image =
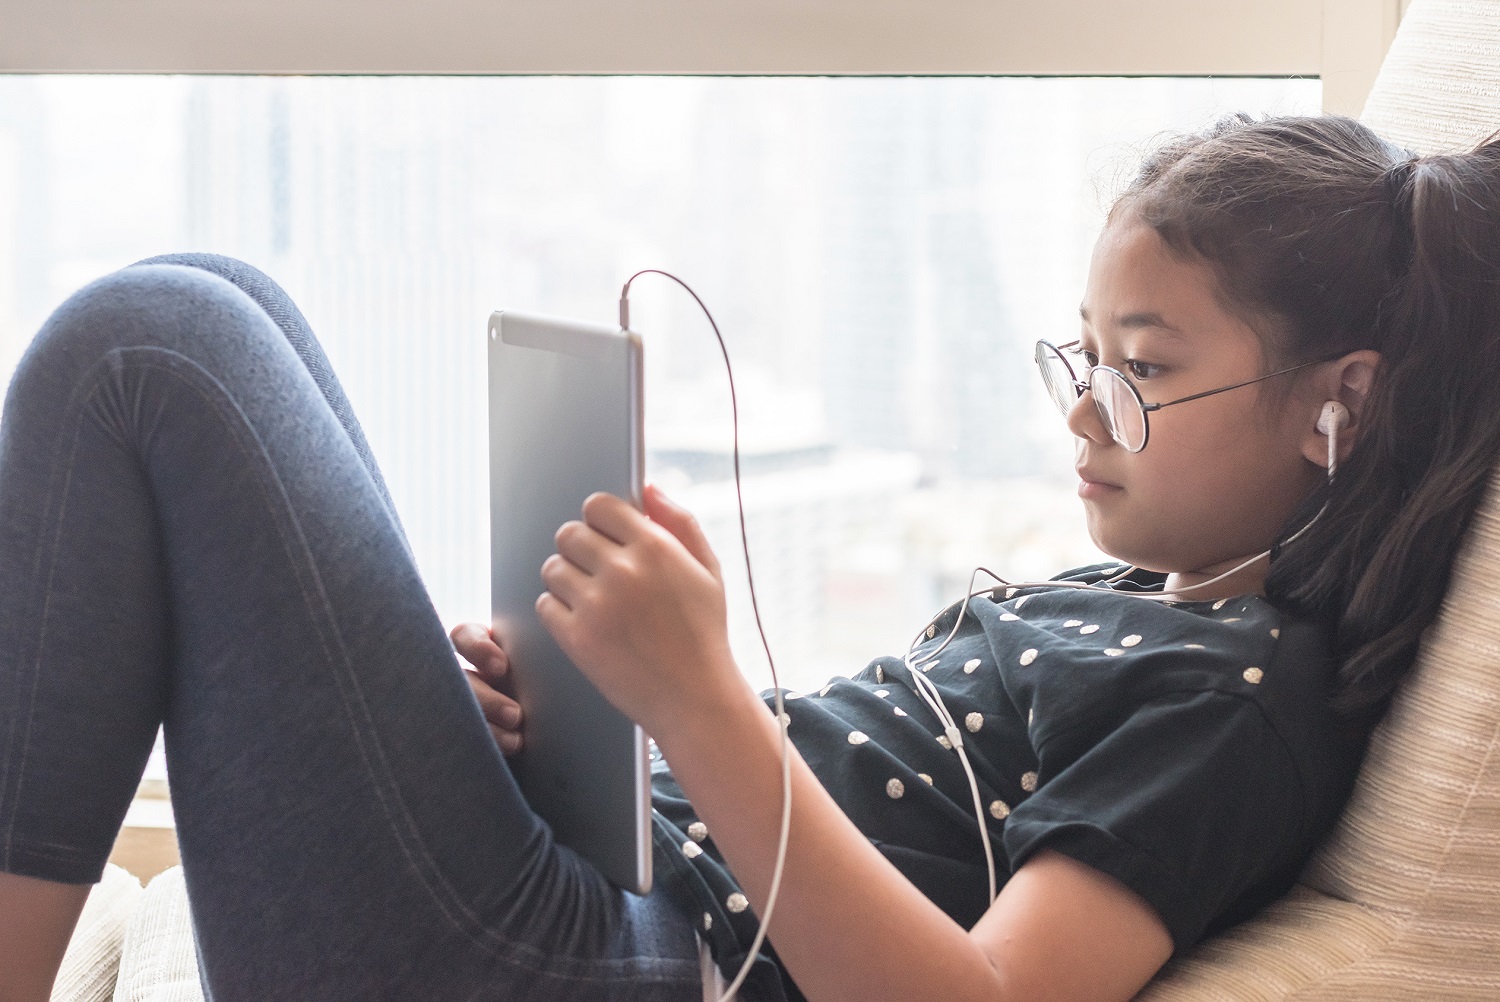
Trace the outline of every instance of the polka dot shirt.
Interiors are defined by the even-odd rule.
[[[937,690],[962,731],[996,853],[1001,882],[1043,847],[1068,855],[1120,880],[1158,911],[1178,950],[1245,918],[1282,894],[1347,800],[1366,735],[1341,723],[1326,706],[1332,671],[1327,630],[1287,616],[1259,597],[1166,603],[1131,597],[1126,591],[1161,590],[1162,576],[1138,572],[1111,592],[1062,588],[998,591],[972,601],[957,635],[935,659],[927,660],[953,628],[957,609],[938,618],[911,659]],[[784,692],[790,737],[827,790],[876,847],[924,893],[967,929],[987,908],[987,874],[969,786],[957,754],[934,714],[920,698],[902,657],[883,657],[856,675],[808,693]],[[657,881],[691,917],[728,977],[736,971],[757,928],[755,916],[664,761],[653,763]],[[774,994],[773,981],[793,1000],[802,996],[768,951],[758,978]],[[1112,565],[1073,572],[1064,579],[1096,583],[1121,568]]]

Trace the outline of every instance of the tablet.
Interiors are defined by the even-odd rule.
[[[492,623],[512,665],[508,691],[524,708],[522,752],[508,760],[528,803],[552,828],[557,838],[596,866],[614,885],[642,895],[651,885],[650,780],[645,732],[605,700],[539,623],[534,602],[543,589],[539,567],[555,551],[554,534],[564,522],[580,518],[582,501],[597,490],[612,493],[641,507],[644,457],[642,425],[642,351],[639,335],[616,328],[506,311],[491,314],[488,338]]]

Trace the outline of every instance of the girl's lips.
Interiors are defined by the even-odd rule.
[[[1080,480],[1077,491],[1080,498],[1087,500],[1097,500],[1109,497],[1124,489],[1115,485],[1085,480]]]
[[[1109,496],[1124,489],[1120,486],[1095,479],[1089,471],[1082,469],[1077,469],[1079,477],[1078,495],[1084,499],[1099,499]]]

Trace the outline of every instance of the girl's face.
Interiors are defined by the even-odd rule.
[[[1261,402],[1263,387],[1301,375],[1295,373],[1153,412],[1147,448],[1134,455],[1113,442],[1088,393],[1069,412],[1067,424],[1076,437],[1076,463],[1089,531],[1097,546],[1114,557],[1151,570],[1186,575],[1218,573],[1268,548],[1293,511],[1326,473],[1304,456],[1302,446],[1322,405],[1297,386],[1274,388],[1291,391],[1275,411]],[[1106,227],[1094,250],[1082,308],[1081,351],[1128,375],[1147,403],[1162,402],[1251,379],[1270,371],[1257,333],[1221,304],[1215,275],[1206,263],[1179,259],[1152,229],[1125,214]],[[1282,400],[1273,390],[1265,393],[1267,400]]]

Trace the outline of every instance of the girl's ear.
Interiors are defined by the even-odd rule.
[[[1382,361],[1381,353],[1367,349],[1349,353],[1326,364],[1313,385],[1321,389],[1323,395],[1314,403],[1302,441],[1302,454],[1311,462],[1326,469],[1328,462],[1328,437],[1316,427],[1325,401],[1334,400],[1344,405],[1349,415],[1347,422],[1339,429],[1338,456],[1340,464],[1345,460],[1368,422],[1367,406],[1377,371]]]

